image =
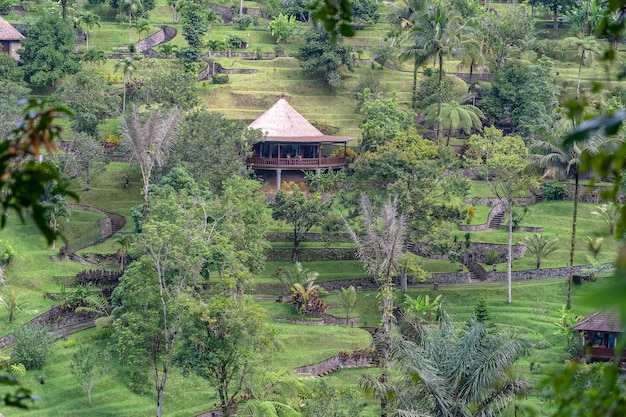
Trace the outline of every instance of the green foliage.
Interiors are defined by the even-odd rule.
[[[526,135],[546,129],[553,125],[558,118],[557,109],[559,88],[554,79],[553,62],[548,58],[544,57],[532,64],[521,60],[509,60],[499,69],[495,71],[491,89],[487,90],[485,97],[481,104],[490,122],[501,128],[505,128]]]
[[[338,388],[330,384],[321,378],[314,385],[310,391],[308,396],[302,400],[302,417],[352,417],[361,416],[364,408],[364,403],[361,393],[355,389],[351,388]]]
[[[13,209],[17,214],[20,220],[24,222],[26,213],[31,213],[31,218],[48,243],[52,243],[60,234],[51,228],[47,220],[45,204],[40,200],[47,190],[53,194],[64,195],[77,199],[76,194],[67,190],[69,184],[62,179],[53,162],[49,161],[38,163],[33,159],[39,156],[40,147],[44,146],[48,153],[56,152],[55,139],[59,137],[62,128],[56,123],[55,117],[72,115],[71,111],[61,106],[50,106],[47,102],[38,100],[29,100],[23,110],[23,118],[11,133],[8,140],[0,141],[0,172],[4,173],[0,179],[0,188],[3,188],[3,197],[0,201],[3,211]],[[0,220],[0,229],[5,228],[7,219],[5,215]],[[49,183],[53,184],[52,188],[47,188]],[[24,162],[16,164],[20,159]]]
[[[193,2],[188,2],[183,10],[182,23],[183,35],[189,46],[188,53],[182,55],[183,59],[186,64],[197,61],[203,45],[203,38],[207,32],[205,7],[199,3]]]
[[[0,97],[0,137],[4,137],[10,133],[22,116],[22,108],[18,103],[23,99],[27,97],[31,94],[31,90],[24,86],[15,82],[7,80],[0,80],[0,88],[3,93]],[[0,57],[9,55],[3,54]],[[10,56],[11,61],[15,62]]]
[[[615,204],[605,204],[598,206],[596,210],[590,213],[599,218],[607,225],[609,230],[609,234],[612,235],[615,233],[616,226],[619,221],[620,217],[619,207]]]
[[[78,171],[81,176],[85,186],[84,190],[91,190],[92,175],[97,175],[105,171],[106,165],[111,161],[105,156],[103,147],[97,139],[86,134],[78,134],[75,138],[74,143],[76,148],[74,153],[77,163]]]
[[[453,410],[473,410],[464,414],[470,416],[497,415],[503,412],[515,399],[517,394],[525,393],[530,384],[524,379],[515,376],[511,371],[515,363],[530,352],[530,344],[511,331],[502,331],[495,328],[490,328],[472,319],[470,325],[460,331],[446,312],[442,311],[437,328],[432,328],[417,321],[407,323],[402,329],[404,338],[400,341],[397,356],[398,361],[394,368],[399,370],[401,378],[393,383],[394,392],[398,398],[393,397],[394,409],[406,415],[428,415],[438,417],[446,416]]]
[[[349,48],[343,44],[343,38],[338,36],[334,43],[331,41],[331,37],[326,31],[319,29],[313,29],[306,32],[303,42],[298,52],[297,57],[305,73],[312,75],[323,74],[325,80],[331,88],[336,89],[341,86],[341,77],[338,71],[344,65],[349,71],[353,71],[353,61],[351,57]]]
[[[30,326],[23,326],[14,330],[12,337],[12,349],[13,355],[17,361],[23,364],[27,370],[36,369],[42,369],[51,357],[54,346],[54,338],[49,332],[49,327],[42,325],[32,325]]]
[[[10,82],[19,84],[23,82],[24,74],[23,69],[19,67],[17,61],[12,57],[8,54],[0,54],[0,73],[4,74],[2,82],[5,82],[10,81]],[[4,89],[1,91],[10,91]]]
[[[229,76],[226,74],[214,74],[211,80],[213,84],[218,84],[216,85],[224,84],[228,84],[229,82]]]
[[[119,96],[111,94],[111,87],[103,81],[105,80],[93,70],[84,70],[72,75],[66,77],[61,85],[55,92],[53,96],[58,102],[62,103],[68,107],[73,111],[75,116],[72,120],[72,128],[75,133],[81,132],[96,138],[99,136],[99,131],[98,126],[107,119],[117,115],[119,107]],[[89,92],[89,99],[85,100],[85,92]]]
[[[191,372],[213,384],[219,396],[219,405],[225,415],[237,404],[234,400],[242,390],[256,362],[272,344],[272,332],[264,322],[264,312],[247,296],[237,298],[215,294],[205,300],[185,297],[181,300],[185,315],[186,326],[182,329],[181,342],[175,361],[187,372]]]
[[[108,351],[100,349],[94,349],[94,347],[84,344],[79,344],[77,351],[73,354],[70,370],[72,374],[87,392],[89,407],[92,407],[92,398],[91,394],[96,382],[109,373],[111,359]]]
[[[201,109],[197,109],[186,114],[182,122],[178,141],[173,145],[172,150],[163,170],[167,172],[177,165],[183,167],[197,183],[207,183],[210,189],[216,192],[221,190],[223,182],[228,178],[235,176],[244,176],[247,172],[244,160],[252,155],[252,144],[261,141],[263,137],[260,131],[247,129],[246,123],[239,121],[229,121],[222,114]],[[204,151],[209,148],[213,150],[208,153]],[[202,158],[197,157],[204,154]]]
[[[360,112],[363,116],[363,120],[361,124],[362,133],[361,150],[372,150],[379,146],[396,137],[400,132],[408,129],[411,125],[411,115],[399,107],[395,96],[386,98],[380,94],[375,95],[368,90],[363,90],[363,102],[360,108]]]
[[[556,409],[552,417],[568,417],[579,414],[583,409],[587,417],[619,417],[626,414],[626,398],[623,394],[626,390],[626,384],[619,366],[613,361],[590,364],[571,361],[561,370],[557,371],[543,381],[542,385],[544,396],[556,403]]]
[[[317,174],[315,171],[304,171],[306,182],[312,187],[314,187],[321,192],[334,191],[341,187],[346,180],[346,173],[340,170],[336,170],[329,168]]]
[[[295,14],[290,16],[286,15],[281,12],[276,18],[269,23],[269,28],[272,36],[276,39],[276,43],[280,43],[282,42],[287,43],[291,37],[295,28],[296,22]]]
[[[353,11],[353,17],[352,22],[355,27],[358,28],[362,27],[364,25],[372,25],[376,23],[380,20],[380,14],[378,11],[378,3],[374,0],[353,0],[351,3]]]
[[[79,57],[73,53],[73,48],[75,36],[75,31],[66,21],[53,14],[46,14],[29,28],[28,35],[22,42],[21,59],[24,63],[24,71],[26,80],[35,85],[49,85],[54,86],[56,81],[66,75],[78,72],[81,68]]]
[[[508,59],[524,40],[533,39],[536,35],[535,25],[531,16],[519,9],[507,9],[506,11],[490,12],[481,16],[480,24],[482,38],[486,44],[485,49],[489,52],[488,56],[495,62],[496,69],[502,67]]]
[[[564,306],[557,311],[559,316],[558,320],[553,323],[557,328],[554,334],[559,335],[565,340],[565,350],[573,357],[579,357],[581,353],[581,344],[578,338],[579,332],[571,328],[578,323],[582,319]]]
[[[415,92],[415,103],[418,109],[424,110],[430,106],[438,103],[437,96],[438,98],[439,82],[437,76],[426,76],[419,84]],[[441,81],[441,98],[442,102],[449,102],[453,100],[459,100],[458,93],[455,92],[454,83],[452,77],[444,74]],[[432,73],[432,68],[426,68],[431,71]],[[438,71],[432,74],[437,75]]]
[[[500,259],[500,253],[494,249],[490,249],[487,254],[487,258],[486,263],[489,265],[493,265],[499,263]]]
[[[313,226],[322,224],[324,220],[331,210],[331,201],[324,202],[318,194],[309,196],[305,196],[294,183],[290,183],[290,192],[280,190],[275,197],[275,201],[271,204],[272,210],[272,219],[286,221],[293,228],[293,262],[297,262],[298,251],[300,244],[304,239],[306,234]]]
[[[342,287],[340,291],[337,292],[338,297],[345,311],[346,319],[348,319],[351,317],[351,313],[357,302],[357,293],[355,288],[352,284],[347,288]]]
[[[198,105],[200,101],[198,96],[197,87],[197,75],[178,67],[172,68],[162,67],[158,67],[141,75],[144,82],[143,88],[139,91],[138,98],[150,106],[157,104],[167,107],[177,107],[183,110],[190,110]]]
[[[4,249],[3,250],[0,256],[0,266],[6,267],[6,266],[10,265],[15,256],[16,253],[13,247],[10,243],[0,240],[0,250]]]
[[[473,316],[478,323],[481,323],[487,326],[491,324],[491,320],[490,311],[486,300],[484,297],[480,297],[477,302],[474,308]]]
[[[235,17],[234,21],[237,26],[239,30],[246,30],[253,23],[253,19],[252,16],[245,14],[241,15],[239,15]]]
[[[425,318],[427,320],[431,320],[433,313],[438,311],[442,298],[442,294],[437,295],[431,302],[429,294],[418,294],[416,298],[412,298],[409,294],[405,293],[404,296],[405,298],[402,307],[406,313]]]
[[[555,181],[543,182],[541,186],[542,193],[546,200],[566,200],[569,196],[569,189],[567,183],[563,182]]]
[[[536,269],[540,268],[543,259],[553,252],[557,250],[558,236],[551,238],[546,235],[540,235],[536,233],[525,237],[521,243],[526,245],[528,252],[536,258]]]
[[[303,268],[300,262],[293,263],[292,269],[288,269],[277,271],[277,277],[285,289],[285,293],[290,293],[295,284],[299,284],[303,286],[313,282],[318,278],[319,274],[320,273]]]
[[[597,260],[599,254],[602,248],[604,242],[604,238],[602,237],[593,238],[589,236],[588,236],[586,240],[587,248],[592,255],[594,261]]]
[[[315,279],[306,281],[306,286],[298,282],[295,283],[291,289],[292,293],[292,302],[298,314],[303,317],[319,317],[326,312],[327,306],[325,302],[319,298],[320,294],[320,286],[314,283]]]

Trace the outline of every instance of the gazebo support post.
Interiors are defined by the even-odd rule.
[[[281,187],[281,177],[282,171],[281,169],[277,169],[276,172],[276,190],[277,192],[280,191]]]

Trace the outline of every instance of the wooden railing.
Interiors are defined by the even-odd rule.
[[[584,356],[588,356],[594,358],[611,359],[615,357],[615,349],[611,348],[599,347],[593,347],[585,346],[583,352]],[[626,351],[623,351],[620,356],[622,359],[626,359]]]
[[[253,167],[261,168],[265,167],[274,168],[316,168],[339,167],[344,167],[346,162],[345,157],[333,157],[311,158],[302,158],[298,157],[292,158],[267,158],[255,156],[247,159],[246,164]]]

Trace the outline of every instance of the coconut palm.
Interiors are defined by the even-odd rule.
[[[610,204],[605,204],[596,207],[596,211],[593,211],[590,213],[603,220],[609,229],[609,234],[614,235],[616,226],[620,218],[620,212],[619,208],[616,204],[612,203]]]
[[[132,31],[133,23],[132,18],[133,14],[136,14],[143,7],[142,4],[141,0],[124,0],[124,3],[127,5],[129,14],[129,49],[132,42]]]
[[[579,182],[581,173],[581,157],[583,153],[595,154],[601,151],[610,151],[618,147],[622,140],[615,137],[606,138],[598,134],[592,136],[584,142],[567,143],[559,136],[552,135],[542,138],[536,139],[530,148],[531,155],[529,165],[530,169],[546,169],[546,174],[558,178],[574,177],[574,202],[572,222],[572,230],[570,250],[568,285],[566,309],[571,309],[572,305],[571,292],[572,288],[574,256],[575,252],[577,217],[579,194]]]
[[[132,27],[136,30],[138,34],[138,38],[141,38],[141,33],[150,31],[151,26],[147,20],[143,19],[141,20],[137,20],[133,23]]]
[[[173,57],[173,56],[177,51],[177,46],[169,43],[168,43],[161,45],[159,49],[162,54],[164,54],[167,59],[169,59]]]
[[[511,331],[491,329],[473,319],[467,328],[457,329],[453,320],[441,308],[438,328],[431,328],[420,321],[411,319],[403,325],[403,335],[394,352],[400,376],[389,388],[393,393],[390,397],[394,398],[397,415],[405,416],[458,417],[490,417],[499,416],[515,398],[517,394],[525,392],[529,387],[524,379],[512,376],[511,369],[516,361],[527,354],[530,346]]]
[[[535,233],[535,234],[525,237],[523,241],[520,243],[526,246],[528,252],[532,255],[536,257],[536,269],[539,270],[543,259],[544,258],[558,249],[557,244],[559,240],[558,237],[551,238],[547,236]]]
[[[100,21],[101,19],[99,15],[90,11],[86,11],[79,14],[79,23],[82,27],[83,24],[88,30],[85,30],[86,42],[86,49],[89,50],[89,36],[94,26],[101,27]]]
[[[425,60],[429,57],[433,57],[439,66],[439,78],[437,118],[438,121],[441,110],[441,103],[443,72],[443,56],[448,55],[453,55],[476,43],[473,36],[474,30],[469,20],[464,20],[459,12],[446,0],[433,0],[433,2],[426,3],[423,10],[416,19],[414,24],[408,33],[403,43],[409,47],[414,57]],[[436,142],[439,142],[440,125],[436,124]]]
[[[586,36],[582,38],[576,37],[569,37],[564,39],[563,42],[568,45],[575,47],[580,57],[579,62],[578,77],[577,81],[576,98],[577,100],[579,97],[581,81],[582,68],[586,63],[586,59],[588,64],[592,62],[594,57],[599,56],[600,52],[600,47],[594,36]]]
[[[107,55],[103,50],[95,49],[91,49],[87,51],[86,51],[84,55],[83,56],[83,60],[86,62],[90,62],[95,65],[98,64],[103,64],[108,60]]]
[[[131,77],[134,72],[136,68],[133,60],[129,57],[125,57],[116,63],[114,67],[114,72],[117,72],[119,69],[123,74],[123,105],[122,114],[125,114],[126,98],[126,88],[127,80]]]
[[[476,106],[469,104],[461,104],[455,100],[448,103],[442,103],[440,107],[436,103],[428,107],[425,111],[425,115],[427,123],[438,124],[440,128],[448,130],[447,141],[448,146],[452,130],[462,129],[465,134],[470,135],[472,128],[482,131],[482,124],[480,119],[485,117],[482,111]],[[439,111],[439,116],[436,115]]]

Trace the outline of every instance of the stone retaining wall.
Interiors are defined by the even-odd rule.
[[[352,260],[356,259],[356,248],[303,248],[298,251],[298,260],[302,262],[323,261],[348,260]],[[267,261],[292,260],[292,248],[269,248],[265,253]]]
[[[346,368],[370,367],[376,365],[370,355],[347,356],[338,353],[338,355],[314,364],[295,368],[295,373],[308,373],[317,376],[322,376],[340,369]]]
[[[150,49],[164,42],[165,40],[165,34],[162,29],[157,32],[137,42],[136,45],[137,51],[141,53]]]
[[[520,281],[556,277],[569,277],[569,267],[564,267],[562,268],[554,268],[535,270],[513,271],[512,276],[512,281]],[[507,281],[507,272],[492,272],[487,272],[487,281]],[[582,270],[587,270],[591,267],[589,265],[573,266],[573,274],[579,274]]]
[[[271,242],[289,242],[293,240],[293,232],[271,232],[266,234],[267,240]],[[309,242],[325,242],[324,234],[320,233],[306,233],[305,236],[304,241]],[[348,234],[344,234],[340,241],[347,242],[351,241]]]

